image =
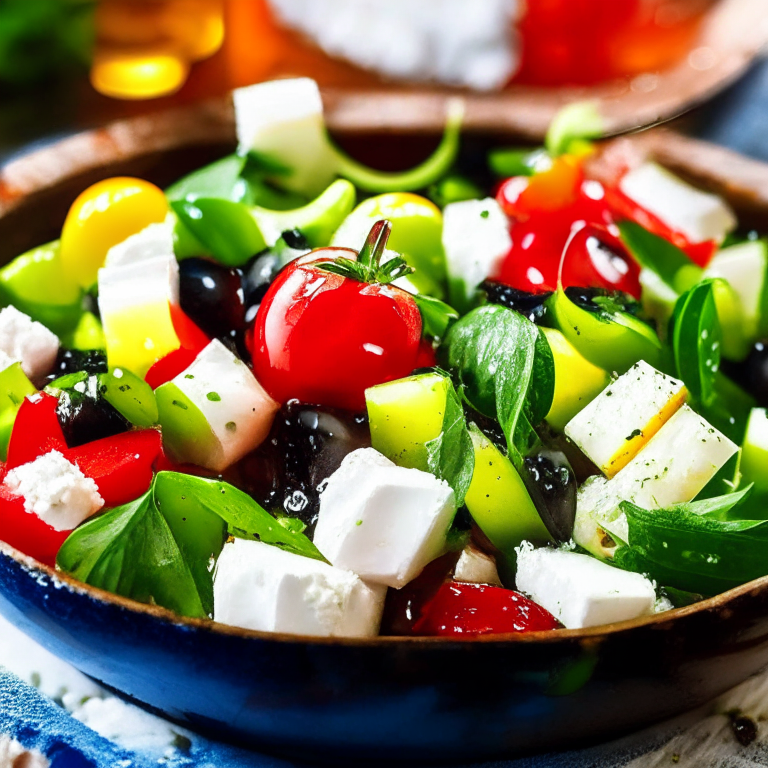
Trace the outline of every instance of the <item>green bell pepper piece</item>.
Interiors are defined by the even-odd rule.
[[[101,394],[123,417],[136,426],[145,428],[156,425],[159,421],[157,400],[154,393],[149,384],[127,369],[117,367],[111,369],[106,373],[99,374],[99,385]]]
[[[21,369],[21,365],[17,361],[0,372],[0,457],[4,462],[7,457],[7,451],[12,429],[16,416],[25,396],[34,394],[37,390]]]

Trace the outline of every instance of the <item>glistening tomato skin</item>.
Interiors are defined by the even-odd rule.
[[[292,398],[308,403],[351,410],[362,410],[365,405],[365,388],[406,376],[418,366],[422,323],[418,308],[409,294],[392,285],[370,284],[327,272],[316,261],[292,265],[284,270],[267,291],[254,321],[253,332],[247,336],[256,378],[274,399],[283,404]]]
[[[549,612],[520,593],[500,587],[458,582],[446,582],[440,587],[435,596],[426,607],[413,628],[413,633],[417,635],[442,636],[460,636],[488,634],[515,633],[556,629],[561,625]]]

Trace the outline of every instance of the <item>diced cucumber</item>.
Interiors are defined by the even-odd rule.
[[[545,420],[557,430],[563,430],[566,424],[607,386],[610,380],[608,372],[594,365],[584,358],[559,330],[543,327],[541,329],[546,338],[553,356],[555,367],[555,389],[552,404]]]
[[[218,447],[218,442],[207,420],[199,408],[172,382],[167,382],[155,390],[160,422],[162,430],[164,448],[178,461],[186,461],[201,465],[209,456],[214,454]]]
[[[112,368],[106,373],[99,374],[99,381],[100,391],[104,398],[124,417],[131,423],[137,426],[146,428],[157,424],[159,416],[156,398],[152,388],[144,381],[127,369],[119,368]]]
[[[514,556],[514,548],[520,545],[522,541],[545,542],[552,540],[549,532],[541,519],[520,475],[509,460],[475,425],[471,425],[470,430],[475,456],[474,472],[470,486],[465,498],[465,503],[472,517],[491,543],[508,556]]]
[[[366,390],[366,403],[373,447],[399,466],[428,471],[426,442],[439,436],[442,430],[448,389],[450,382],[446,377],[438,373],[426,373],[375,386]]]
[[[747,430],[742,449],[741,470],[744,485],[751,483],[755,483],[755,489],[760,492],[768,492],[768,412],[763,408],[753,408],[750,414]]]

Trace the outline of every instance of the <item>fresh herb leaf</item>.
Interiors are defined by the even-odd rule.
[[[241,178],[246,158],[237,154],[232,154],[214,162],[187,175],[173,184],[165,190],[166,197],[171,202],[198,198],[196,197],[217,198],[237,202],[241,202],[246,192],[246,184]]]
[[[199,519],[180,517],[158,504],[153,487],[137,500],[113,509],[84,523],[68,537],[58,554],[57,565],[63,571],[88,584],[144,603],[157,604],[183,615],[193,617],[207,617],[213,610],[212,575],[207,566],[220,552],[225,538],[225,528],[220,518],[209,516]]]
[[[550,407],[554,392],[554,366],[551,350],[537,327],[519,313],[499,305],[490,304],[475,309],[452,325],[441,348],[441,357],[445,366],[455,375],[469,404],[482,414],[499,421],[506,438],[511,457],[518,465],[531,445],[532,427],[544,418]]]
[[[720,366],[722,334],[714,297],[714,286],[716,280],[708,279],[701,282],[678,298],[671,320],[670,338],[675,366],[678,377],[683,380],[691,395],[699,404],[708,405],[713,401],[715,389],[715,379]]]
[[[217,515],[227,524],[230,535],[264,542],[293,553],[319,560],[325,560],[318,549],[304,534],[276,519],[247,494],[226,482],[166,471],[157,473],[155,484],[159,496],[163,499],[166,495],[193,501],[195,507]]]
[[[457,508],[462,505],[473,475],[474,465],[474,451],[461,402],[452,384],[449,383],[446,392],[446,403],[441,434],[426,443],[428,469],[432,474],[448,483],[454,491]]]
[[[646,573],[659,583],[683,590],[704,594],[714,594],[768,574],[768,520],[739,519],[738,511],[751,492],[751,486],[742,491],[711,499],[683,504],[660,510],[646,510],[626,501],[619,505],[627,517],[629,545],[616,551],[615,562],[626,569]]]
[[[599,111],[597,101],[580,101],[571,103],[559,110],[550,124],[545,140],[546,149],[554,157],[569,152],[575,142],[600,138],[605,133],[605,123]]]
[[[193,200],[178,200],[171,202],[171,207],[178,217],[180,223],[218,260],[226,266],[241,266],[255,254],[265,249],[267,244],[257,223],[246,205],[216,198],[197,198]]]
[[[671,288],[678,293],[688,290],[701,280],[703,272],[682,250],[666,239],[652,233],[633,221],[623,221],[618,224],[621,240],[641,267],[653,270]]]
[[[418,294],[413,297],[419,309],[422,318],[423,334],[427,337],[442,340],[446,333],[450,324],[459,318],[459,313],[449,305],[431,296],[424,294]]]

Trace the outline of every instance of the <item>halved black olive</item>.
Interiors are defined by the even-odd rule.
[[[58,352],[52,372],[46,378],[46,383],[68,374],[84,371],[90,374],[106,373],[108,369],[106,354],[101,350],[74,350],[62,348]]]
[[[641,305],[629,295],[619,291],[611,291],[600,288],[586,288],[573,286],[564,289],[565,294],[570,301],[580,308],[591,312],[600,313],[607,311],[614,312],[620,311],[636,315],[641,311]]]
[[[731,363],[723,360],[723,372],[746,389],[756,400],[760,407],[768,407],[768,340],[764,339],[754,343],[746,359],[740,363]]]
[[[577,487],[574,473],[564,453],[560,451],[549,449],[542,449],[537,453],[524,459],[521,476],[543,522],[554,539],[558,541],[569,541],[572,537],[576,511],[576,495]]]
[[[546,302],[553,292],[546,292],[534,294],[522,291],[500,282],[486,279],[479,286],[478,290],[484,293],[488,302],[501,305],[514,310],[528,318],[532,322],[541,324],[550,312]]]
[[[71,448],[96,440],[122,433],[130,429],[132,425],[100,394],[97,376],[89,376],[73,388],[59,391],[58,396],[57,416],[67,444]]]

